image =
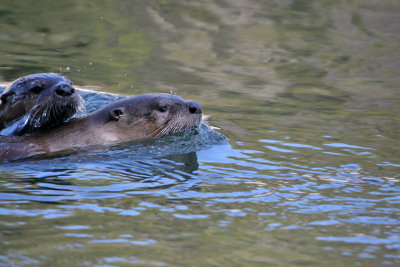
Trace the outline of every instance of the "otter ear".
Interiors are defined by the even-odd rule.
[[[114,120],[118,121],[124,113],[125,111],[126,110],[122,107],[118,108],[115,108],[110,111],[110,117],[113,121]]]

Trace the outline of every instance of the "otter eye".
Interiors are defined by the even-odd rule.
[[[6,93],[2,95],[1,94],[0,100],[1,98],[1,103],[3,104],[7,103],[8,99],[10,95],[15,95],[15,92],[8,92]]]
[[[8,95],[1,95],[0,100],[1,98],[1,102],[5,104],[7,101]]]
[[[161,106],[163,107],[159,107],[158,111],[162,112],[166,112],[167,111],[167,107],[165,106]]]
[[[43,89],[43,87],[39,85],[36,85],[38,86],[33,86],[35,87],[31,88],[31,91],[35,93],[35,94],[39,94]]]

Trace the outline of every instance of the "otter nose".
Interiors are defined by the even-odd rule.
[[[55,90],[55,93],[60,96],[69,96],[73,94],[75,90],[71,85],[65,84],[61,84],[63,85],[58,85]]]
[[[189,112],[192,114],[198,114],[202,112],[201,109],[201,108],[200,104],[194,101],[190,101],[189,104]]]

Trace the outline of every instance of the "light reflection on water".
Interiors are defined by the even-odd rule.
[[[393,1],[378,2],[352,1],[211,1],[191,3],[184,1],[153,1],[137,2],[119,0],[111,2],[56,1],[40,6],[11,1],[0,13],[2,46],[0,75],[5,82],[33,72],[61,71],[77,84],[100,86],[102,90],[115,93],[82,92],[90,112],[109,102],[124,97],[117,94],[135,95],[145,92],[175,92],[183,97],[200,102],[212,125],[218,126],[228,140],[205,125],[196,133],[166,137],[160,140],[87,150],[71,155],[61,155],[0,166],[0,265],[114,265],[135,264],[165,266],[267,266],[355,266],[399,265],[400,244],[399,130],[398,59],[398,4]]]
[[[172,151],[178,147],[161,142],[154,144],[140,145],[108,151],[102,151],[31,162],[8,164],[2,167],[0,216],[4,218],[1,225],[3,233],[18,228],[35,240],[39,235],[31,230],[38,227],[35,218],[46,221],[62,240],[55,242],[60,249],[81,249],[89,251],[100,246],[143,246],[166,249],[164,244],[176,238],[206,242],[198,233],[207,231],[204,226],[213,228],[212,232],[220,232],[221,239],[210,238],[221,245],[237,238],[222,233],[234,228],[237,234],[252,235],[251,239],[259,245],[266,237],[281,247],[292,236],[322,247],[325,257],[338,254],[365,259],[383,258],[388,261],[399,259],[394,251],[400,248],[399,220],[396,215],[400,210],[394,208],[400,201],[396,177],[371,177],[360,164],[349,163],[337,167],[299,164],[290,157],[294,154],[312,153],[313,158],[325,155],[346,158],[350,154],[360,155],[365,158],[376,157],[374,149],[342,143],[327,142],[322,137],[319,146],[269,139],[258,140],[258,150],[245,149],[246,145],[240,142],[233,147],[222,139],[219,143],[199,145],[192,151],[180,155]],[[8,254],[3,260],[20,264],[35,263],[39,258],[22,254]],[[121,255],[121,257],[105,257],[99,262],[135,262],[125,254],[112,249],[107,255]],[[167,257],[159,262],[160,258],[141,253],[142,259],[138,262],[166,264],[172,261]],[[184,228],[175,230],[172,237],[162,230],[165,223],[172,223]],[[105,233],[98,227],[107,227],[110,219],[122,228],[111,228]],[[12,238],[2,242],[3,249],[20,242]],[[130,217],[143,222],[132,228],[127,225]],[[337,243],[358,245],[337,250]],[[53,256],[40,250],[45,257],[37,262],[45,262]],[[178,136],[166,141],[178,142],[186,137]],[[254,257],[251,245],[245,257]],[[250,234],[241,224],[245,223],[252,229]],[[158,149],[157,153],[148,148],[153,145]],[[204,128],[200,135],[211,134]],[[277,237],[275,233],[283,233],[284,239]],[[151,220],[150,228],[145,224],[146,220]],[[174,248],[167,248],[172,253],[177,253]],[[168,147],[168,153],[161,148]]]

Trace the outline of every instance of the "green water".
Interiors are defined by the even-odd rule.
[[[217,1],[0,1],[0,81],[5,83],[28,74],[42,72],[60,72],[70,78],[77,86],[124,95],[135,95],[147,92],[172,92],[200,103],[209,123],[228,138],[227,144],[211,131],[202,132],[193,139],[167,139],[157,142],[85,152],[80,154],[0,166],[0,266],[128,266],[132,265],[161,266],[394,266],[400,265],[400,118],[400,3],[396,1]],[[115,98],[101,93],[86,94],[88,110],[93,110]]]

